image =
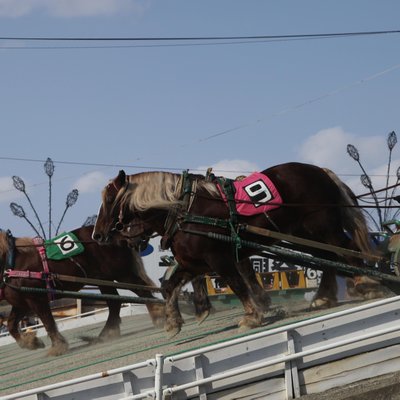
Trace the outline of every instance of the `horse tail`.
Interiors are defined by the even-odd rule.
[[[369,238],[369,232],[367,222],[362,211],[358,206],[358,202],[355,194],[334,172],[326,168],[322,168],[338,187],[341,194],[342,201],[345,206],[341,208],[343,228],[350,233],[352,239],[361,253],[372,254],[376,253]]]
[[[132,254],[135,273],[138,277],[139,277],[149,286],[156,286],[156,285],[153,280],[149,277],[145,270],[144,264],[140,255],[139,251],[135,250],[137,249],[132,249]]]

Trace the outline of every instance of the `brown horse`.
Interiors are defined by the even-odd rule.
[[[68,350],[68,343],[58,330],[56,323],[51,312],[48,295],[45,291],[37,293],[17,290],[21,287],[32,288],[47,288],[44,280],[26,277],[25,271],[29,271],[34,274],[40,272],[44,269],[41,257],[32,238],[15,238],[15,245],[10,244],[9,236],[4,232],[0,232],[0,267],[10,264],[9,257],[13,259],[13,271],[21,272],[21,278],[10,274],[3,289],[3,297],[12,307],[8,320],[8,329],[21,348],[36,349],[44,346],[43,342],[33,334],[19,331],[18,324],[25,315],[34,313],[40,318],[52,342],[48,355],[62,355]],[[156,286],[145,272],[140,256],[136,251],[122,243],[112,246],[100,246],[91,239],[93,226],[87,226],[72,231],[85,248],[83,252],[70,258],[59,260],[47,260],[48,267],[50,274],[68,275],[81,278],[88,278],[137,284],[143,286]],[[121,302],[112,298],[106,302],[110,311],[106,323],[99,336],[99,340],[105,340],[120,336],[120,314]],[[157,302],[145,303],[155,326],[159,327],[163,325],[165,317],[165,305]],[[55,276],[53,289],[69,291],[79,291],[84,285],[80,283],[60,281]],[[150,290],[140,287],[134,291],[139,297],[155,298]],[[101,293],[107,295],[118,295],[117,289],[109,286],[99,286]]]
[[[335,175],[316,166],[299,163],[287,163],[264,170],[261,174],[268,177],[275,187],[276,191],[265,190],[264,184],[248,186],[248,202],[256,208],[264,201],[265,196],[269,197],[274,207],[268,211],[248,216],[238,215],[227,192],[224,196],[218,186],[224,186],[224,181],[189,175],[184,183],[181,175],[165,172],[147,172],[127,176],[123,170],[102,191],[102,203],[92,237],[100,243],[112,242],[120,237],[143,238],[156,232],[163,237],[162,243],[171,248],[180,267],[166,285],[166,330],[173,335],[180,331],[183,321],[177,308],[177,292],[184,284],[195,276],[209,272],[216,272],[225,280],[242,302],[246,313],[238,325],[245,329],[261,325],[263,311],[268,308],[270,300],[257,282],[248,257],[256,251],[240,246],[239,238],[263,244],[271,244],[274,240],[245,231],[239,232],[241,226],[255,226],[371,254],[367,226],[361,210],[355,207],[347,189]],[[329,307],[336,304],[337,298],[336,271],[327,268],[323,273],[320,286],[312,304],[318,307]],[[236,245],[208,237],[209,231],[230,236]],[[318,249],[308,249],[314,256],[337,259],[337,255]],[[347,262],[362,264],[362,260],[352,258]]]

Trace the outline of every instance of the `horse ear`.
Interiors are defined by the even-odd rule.
[[[125,184],[126,180],[126,174],[124,170],[120,170],[117,178],[121,186],[123,186]]]

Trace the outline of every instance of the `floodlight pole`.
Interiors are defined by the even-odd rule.
[[[39,236],[46,240],[47,238],[43,226],[34,206],[30,199],[29,195],[27,194],[24,181],[19,176],[12,176],[13,184],[16,189],[24,194],[28,201],[34,213],[42,232],[42,236],[27,217],[23,207],[15,203],[10,203],[10,207],[13,214],[21,218],[25,219],[35,232]],[[50,239],[52,235],[52,187],[52,177],[54,173],[54,164],[51,158],[47,158],[44,167],[45,172],[49,179],[48,181],[49,185],[49,227],[48,234]],[[68,209],[76,203],[79,193],[77,189],[73,189],[68,195],[66,201],[66,206],[59,223],[56,232],[56,236]]]
[[[13,181],[13,184],[16,189],[24,194],[28,201],[33,211],[41,229],[43,236],[41,236],[45,239],[46,239],[46,235],[43,226],[34,206],[33,205],[26,191],[25,184],[23,180],[19,177],[18,176],[14,176],[12,177]],[[37,232],[36,228],[35,231]]]
[[[54,171],[54,164],[51,158],[47,158],[46,163],[45,161],[44,168],[45,172],[49,179],[49,226],[48,230],[49,238],[53,237],[52,236],[51,234],[52,218],[52,184],[51,179],[53,175]]]
[[[348,143],[347,147],[347,151],[350,157],[354,159],[357,162],[361,169],[363,173],[363,175],[361,175],[361,183],[362,183],[364,187],[368,188],[374,200],[378,214],[379,222],[380,229],[382,229],[382,223],[383,223],[381,210],[377,196],[372,184],[372,182],[369,176],[365,170],[361,162],[360,161],[360,157],[359,153],[357,149],[354,145]]]
[[[56,235],[57,236],[59,229],[67,211],[67,210],[75,204],[78,198],[79,193],[77,189],[73,189],[67,196],[66,202],[66,206],[63,213],[58,225],[55,236]]]
[[[11,210],[14,215],[19,217],[25,219],[26,221],[36,233],[38,237],[40,234],[38,231],[29,219],[28,219],[24,210],[23,207],[13,202],[9,204],[11,205],[10,206]]]
[[[388,136],[387,140],[387,144],[389,151],[388,163],[386,179],[386,187],[387,189],[389,185],[390,169],[391,167],[392,151],[395,146],[397,142],[397,138],[396,134],[393,130]],[[386,206],[390,205],[391,201],[391,199],[389,200],[389,204],[387,204],[388,200],[388,190],[386,190],[385,193],[385,203],[384,201],[385,206]],[[385,208],[384,213],[384,221],[385,219],[386,221],[389,210],[389,208]]]

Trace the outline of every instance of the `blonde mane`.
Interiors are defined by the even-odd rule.
[[[182,176],[177,174],[166,172],[147,172],[128,176],[128,185],[125,191],[116,197],[116,203],[120,201],[121,205],[127,205],[131,210],[140,211],[145,211],[154,208],[163,209],[167,209],[173,206],[181,203],[180,197],[182,190]],[[202,187],[214,196],[219,196],[218,190],[213,183],[201,179],[197,181],[198,187]]]
[[[16,247],[18,247],[18,251],[22,252],[27,253],[30,251],[33,244],[33,242],[32,238],[26,237],[22,237],[20,238],[16,238],[16,242],[15,243]],[[3,232],[0,232],[0,256],[2,257],[8,253],[9,251],[9,244],[7,239],[7,235],[5,231],[1,231]]]
[[[166,209],[174,205],[180,203],[178,199],[180,195],[179,184],[180,176],[172,173],[164,172],[147,172],[128,176],[128,186],[121,198],[121,204],[127,204],[130,209],[137,211],[145,211],[152,208],[157,208]]]

